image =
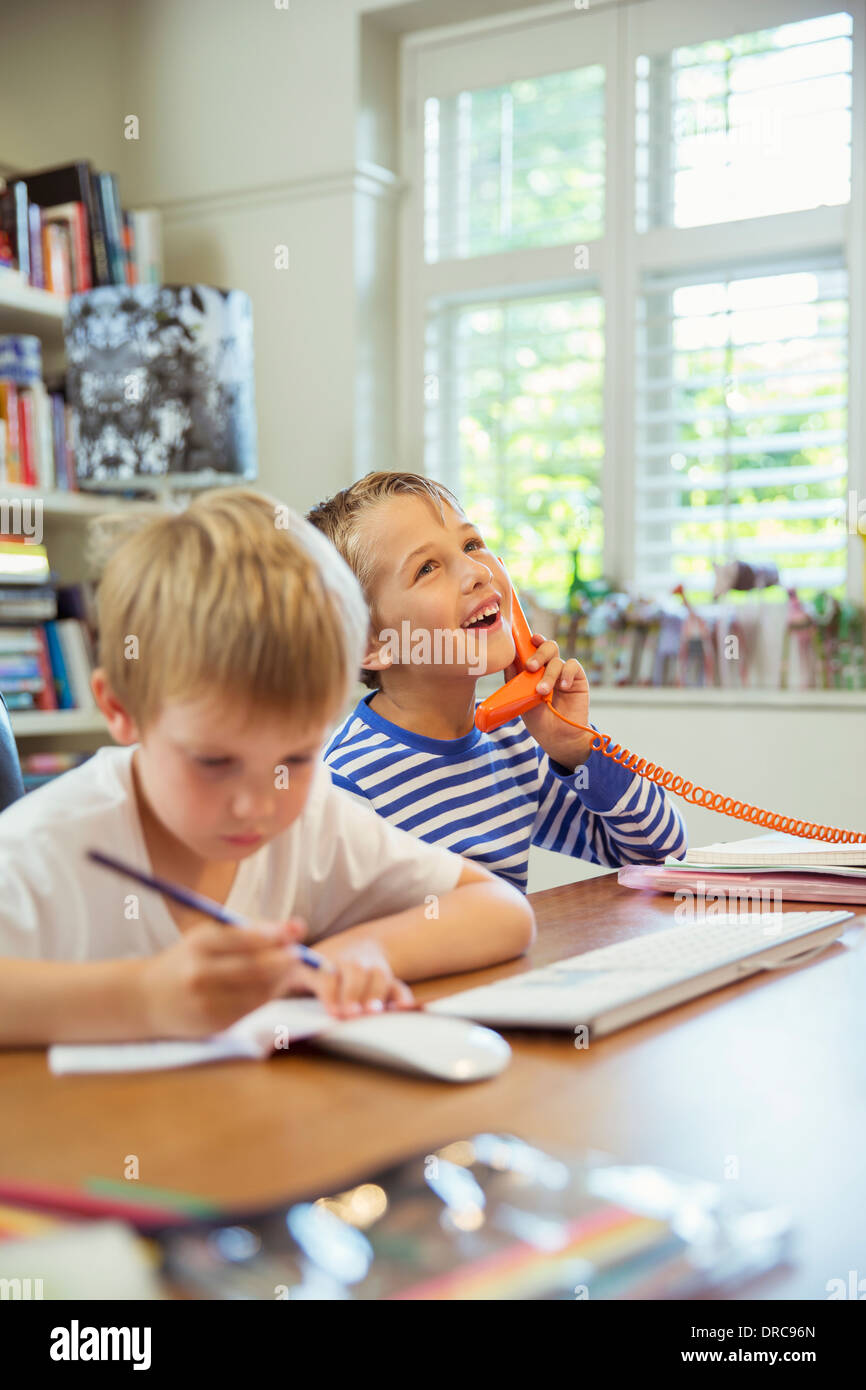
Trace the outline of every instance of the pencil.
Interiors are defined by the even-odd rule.
[[[98,850],[90,849],[87,853],[90,860],[119,874],[129,877],[185,906],[190,907],[223,924],[247,928],[256,926],[252,920],[227,908],[206,896],[154,875],[147,874]],[[312,968],[331,973],[336,969],[325,957],[298,942],[292,949],[301,961]]]
[[[188,1224],[190,1216],[178,1209],[120,1199],[101,1197],[73,1189],[66,1189],[4,1178],[0,1183],[0,1202],[42,1212],[48,1212],[69,1217],[96,1218],[114,1218],[127,1221],[138,1228]]]

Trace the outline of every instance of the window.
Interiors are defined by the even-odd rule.
[[[661,597],[680,581],[698,602],[711,595],[714,563],[735,559],[777,564],[783,582],[802,592],[862,595],[861,557],[850,535],[848,495],[864,471],[863,412],[848,380],[863,372],[863,264],[862,121],[854,128],[851,111],[862,108],[864,1],[836,9],[814,0],[732,0],[726,7],[648,0],[537,19],[509,19],[461,37],[415,36],[404,48],[404,79],[414,117],[406,132],[407,201],[403,257],[404,457],[453,488],[496,547],[505,551],[516,580],[550,604],[562,606],[574,568]]]
[[[841,13],[686,47],[656,56],[642,55],[636,60],[636,160],[638,231],[650,225],[695,226],[844,203],[850,199],[852,15]]]
[[[431,475],[458,479],[460,499],[492,548],[508,556],[516,571],[528,576],[537,590],[555,595],[566,593],[574,564],[570,544],[579,542],[586,577],[598,577],[602,569],[600,482],[602,442],[604,336],[602,301],[597,293],[516,297],[443,306],[432,314],[428,326],[427,385],[429,433],[425,455]]]
[[[641,302],[637,433],[638,495],[637,571],[647,588],[659,593],[680,582],[696,598],[709,599],[715,578],[710,562],[735,557],[751,563],[774,559],[788,584],[804,591],[844,589],[846,556],[847,278],[843,266],[810,258],[809,269],[747,274],[743,269],[688,284],[657,276],[647,280]]]
[[[513,248],[587,240],[601,235],[604,212],[604,69],[597,65],[444,98],[430,97],[425,102],[424,129],[425,165],[425,252],[427,261],[472,256]]]

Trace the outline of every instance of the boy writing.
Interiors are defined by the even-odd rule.
[[[662,789],[591,750],[592,735],[568,727],[544,703],[486,735],[475,728],[475,684],[480,671],[515,674],[510,588],[505,571],[448,488],[413,472],[374,472],[315,508],[307,518],[328,536],[358,576],[370,612],[362,678],[374,691],[362,700],[330,741],[325,756],[336,785],[364,799],[393,824],[486,866],[525,892],[530,844],[603,865],[660,861],[686,852],[685,825]],[[545,668],[538,693],[555,692],[555,704],[568,719],[589,725],[589,685],[577,660],[562,661],[556,643],[532,634],[537,650],[531,669]],[[449,654],[447,660],[420,665],[412,653],[424,647],[415,643],[395,661],[393,633],[405,631],[463,640],[427,644]]]
[[[0,817],[0,1044],[201,1036],[222,1028],[269,999],[292,992],[314,992],[338,1016],[413,1004],[406,980],[486,965],[521,953],[533,938],[534,920],[528,903],[481,867],[397,830],[334,787],[319,755],[357,669],[366,614],[356,582],[336,551],[290,510],[247,489],[205,494],[181,514],[160,516],[126,540],[110,558],[99,586],[100,666],[93,676],[94,695],[117,744],[9,807]],[[137,893],[85,858],[88,848],[104,849],[118,858],[215,899],[258,922],[254,928],[221,927],[152,893]],[[300,963],[294,943],[305,935],[334,968],[331,974]]]

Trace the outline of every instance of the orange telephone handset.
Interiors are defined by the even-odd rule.
[[[546,703],[554,715],[571,726],[593,735],[592,748],[638,775],[643,776],[695,805],[775,831],[832,843],[866,843],[866,834],[798,820],[770,812],[701,787],[612,743],[610,737],[564,716],[552,703],[552,694],[538,696],[536,689],[545,667],[531,672],[523,669],[537,650],[531,639],[531,630],[511,584],[512,632],[515,648],[515,664],[520,668],[517,675],[479,705],[476,711],[475,724],[483,732],[490,732],[541,703]]]
[[[515,647],[515,664],[519,669],[518,674],[477,707],[475,725],[483,732],[490,732],[544,701],[545,697],[537,695],[536,688],[544,672],[544,667],[532,672],[524,669],[536,650],[531,638],[531,629],[511,585],[512,635]],[[548,704],[552,696],[546,696]]]

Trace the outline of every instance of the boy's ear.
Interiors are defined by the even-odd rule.
[[[394,664],[396,655],[393,644],[396,634],[389,629],[378,632],[371,625],[368,631],[365,647],[365,654],[361,663],[362,669],[372,671],[380,671],[389,669]]]
[[[91,689],[95,700],[108,725],[109,731],[116,742],[122,745],[128,745],[139,741],[139,730],[135,721],[118,699],[109,684],[104,668],[96,667],[91,676]]]

